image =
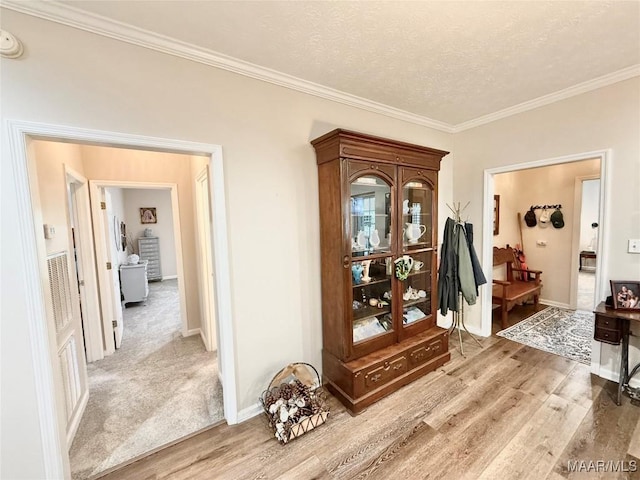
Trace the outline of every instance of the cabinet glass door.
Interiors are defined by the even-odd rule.
[[[350,234],[352,287],[352,325],[354,346],[393,331],[394,321],[392,314],[392,280],[393,276],[392,237],[392,197],[392,187],[382,179],[374,175],[366,175],[356,178],[350,185],[350,219],[349,230]]]
[[[432,314],[432,293],[434,282],[432,276],[432,269],[435,256],[433,245],[433,203],[434,193],[430,183],[416,175],[415,177],[405,182],[400,195],[400,214],[402,223],[399,228],[402,233],[402,253],[410,263],[410,270],[406,279],[401,282],[399,291],[402,298],[402,331],[401,338],[416,333],[429,327],[434,321]],[[406,168],[402,174],[413,177],[413,172]]]
[[[404,328],[409,327],[424,320],[431,315],[432,282],[431,271],[432,251],[427,252],[412,254],[412,267],[406,279],[402,283],[401,291],[402,295],[402,324]]]
[[[350,186],[350,227],[352,256],[366,256],[377,253],[390,252],[391,232],[391,188],[385,181],[378,177],[371,175],[367,175],[357,178]]]
[[[408,251],[432,247],[432,215],[433,191],[429,184],[425,181],[414,180],[406,183],[402,190],[402,202],[401,206],[402,212],[402,243],[404,251]]]

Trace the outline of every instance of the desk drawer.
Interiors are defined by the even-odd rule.
[[[596,324],[594,336],[594,339],[598,341],[616,345],[619,345],[621,340],[621,331],[619,330],[609,329],[600,327]]]
[[[607,329],[616,330],[620,330],[621,326],[619,319],[598,315],[596,315],[596,327]]]

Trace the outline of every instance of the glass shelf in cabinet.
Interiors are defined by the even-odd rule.
[[[415,306],[417,303],[414,303],[403,309],[403,325],[406,326],[422,320],[426,319],[430,312],[424,313],[419,307]],[[418,302],[423,303],[425,302]]]
[[[353,318],[354,322],[370,317],[376,317],[391,313],[391,307],[392,306],[388,305],[383,308],[374,307],[366,305],[358,309],[353,310]]]
[[[386,282],[390,282],[391,278],[388,276],[384,277],[378,278],[372,278],[372,280],[368,282],[362,282],[357,284],[354,282],[352,286],[354,287],[352,288],[359,288],[366,287],[366,286],[378,284]]]
[[[354,322],[353,329],[353,340],[354,344],[360,343],[387,333],[393,330],[392,323],[390,318],[379,318],[376,316],[370,316],[359,320],[358,322]]]

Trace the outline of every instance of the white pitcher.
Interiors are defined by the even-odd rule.
[[[405,235],[409,243],[415,243],[425,234],[427,229],[425,225],[418,224],[412,223],[406,223]]]

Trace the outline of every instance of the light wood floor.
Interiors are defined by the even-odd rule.
[[[469,340],[464,343],[466,358],[460,355],[457,342],[452,342],[452,360],[446,365],[375,404],[358,416],[352,416],[330,395],[331,414],[326,424],[285,446],[278,444],[262,415],[237,426],[220,425],[107,475],[107,479],[364,479],[539,479],[588,478],[624,479],[640,478],[640,472],[595,473],[569,472],[568,462],[625,461],[626,471],[636,463],[640,471],[640,407],[631,404],[627,397],[619,408],[612,400],[616,385],[591,375],[587,366],[494,336],[484,340],[482,349]]]

